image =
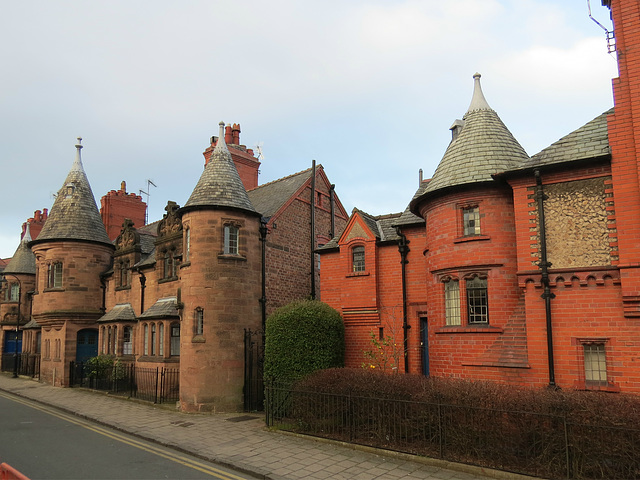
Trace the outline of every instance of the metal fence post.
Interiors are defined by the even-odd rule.
[[[156,368],[156,376],[155,389],[155,393],[154,404],[157,404],[158,402],[158,382],[159,384],[158,377],[159,370],[157,366]]]
[[[571,478],[571,471],[570,454],[570,450],[568,434],[568,428],[567,423],[566,416],[563,415],[562,419],[563,419],[564,436],[565,444],[565,450],[566,468],[567,478]]]
[[[440,458],[444,458],[444,437],[442,415],[442,405],[439,401],[437,405],[438,409],[438,436],[439,446]]]

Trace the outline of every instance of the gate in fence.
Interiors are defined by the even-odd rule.
[[[264,353],[264,332],[261,330],[253,331],[245,328],[244,335],[245,367],[244,390],[244,407],[245,411],[261,411],[264,407],[264,388],[263,375]]]
[[[142,368],[132,364],[121,364],[117,363],[112,367],[100,370],[85,363],[70,362],[70,386],[85,387],[139,399],[155,403],[162,403],[177,402],[179,398],[179,369],[159,368]]]
[[[23,376],[30,376],[34,378],[39,378],[40,372],[40,354],[21,353],[17,355],[11,354],[3,354],[0,361],[0,370],[4,372],[13,372],[15,363],[17,360],[17,374]]]

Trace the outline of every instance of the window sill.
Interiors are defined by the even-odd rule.
[[[115,288],[115,292],[116,291],[130,290],[132,285],[127,285],[125,286],[120,286]]]
[[[486,241],[491,239],[491,237],[487,235],[471,235],[469,236],[465,236],[456,238],[453,242],[456,243],[463,243],[477,241]]]
[[[245,261],[248,260],[244,256],[237,254],[226,254],[222,253],[217,255],[219,259],[228,260],[241,261]]]
[[[155,356],[151,356],[148,355],[144,356],[140,356],[137,361],[138,362],[161,363],[179,363],[179,356],[166,357]]]
[[[363,277],[368,276],[371,274],[367,271],[363,271],[365,272],[352,272],[346,275],[347,279],[349,277]]]
[[[446,326],[438,328],[435,332],[437,334],[465,333],[487,333],[498,334],[503,333],[503,328],[488,325],[482,326],[472,326],[468,325],[466,326]]]
[[[172,276],[174,277],[165,278],[158,280],[158,284],[166,283],[179,280],[177,276]]]
[[[192,343],[206,343],[206,341],[203,335],[197,335],[192,338]]]
[[[46,288],[42,291],[45,292],[63,292],[66,290],[62,287],[52,287],[50,288]]]
[[[583,382],[576,382],[575,385],[577,389],[585,390],[590,391],[599,391],[617,393],[621,391],[620,386],[614,383],[610,383],[603,385],[596,383],[592,383],[581,381]]]
[[[191,262],[189,261],[182,263],[179,268],[181,269],[184,268],[191,266]]]

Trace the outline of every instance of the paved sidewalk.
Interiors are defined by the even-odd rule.
[[[465,480],[491,478],[517,478],[513,474],[413,456],[362,448],[295,435],[269,431],[265,427],[263,416],[242,414],[188,414],[82,389],[57,388],[26,378],[15,379],[0,373],[0,389],[49,405],[145,439],[186,452],[217,463],[270,479],[337,479],[354,480],[377,479],[448,479]]]

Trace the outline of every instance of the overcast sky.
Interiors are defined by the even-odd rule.
[[[618,75],[614,55],[608,54],[604,33],[588,16],[587,0],[358,0],[118,1],[101,2],[44,0],[3,2],[0,22],[0,150],[2,198],[0,209],[0,258],[10,257],[18,246],[21,224],[37,210],[50,207],[72,164],[77,136],[83,136],[83,162],[96,199],[126,180],[128,192],[138,193],[152,179],[149,220],[159,220],[168,199],[184,205],[202,172],[204,151],[220,120],[242,125],[241,142],[251,148],[261,143],[264,156],[259,179],[261,184],[309,168],[313,159],[323,166],[346,210],[356,207],[375,215],[403,211],[417,187],[420,167],[430,178],[450,142],[449,126],[466,112],[471,99],[474,72],[481,72],[484,96],[530,156],[612,107],[611,79]],[[609,10],[592,0],[592,15],[610,30]]]

